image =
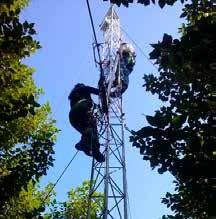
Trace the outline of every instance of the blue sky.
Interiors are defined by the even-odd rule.
[[[49,181],[54,183],[76,151],[74,147],[75,143],[79,141],[80,135],[70,125],[68,120],[69,104],[67,97],[70,91],[76,83],[85,83],[92,86],[96,86],[99,78],[99,72],[95,67],[92,49],[93,36],[89,18],[85,1],[79,1],[63,0],[59,1],[43,0],[32,0],[28,7],[22,12],[22,19],[35,23],[35,27],[38,33],[36,37],[41,43],[42,47],[39,51],[24,62],[36,69],[35,76],[34,76],[37,86],[42,87],[46,93],[41,97],[40,102],[50,101],[53,113],[53,118],[57,120],[57,126],[61,129],[55,148],[55,165],[42,180],[42,185],[46,185]],[[169,210],[161,203],[161,199],[167,191],[173,191],[172,178],[169,174],[159,175],[156,171],[152,171],[148,163],[143,160],[138,150],[132,147],[128,140],[128,133],[126,132],[125,140],[126,146],[127,174],[129,193],[131,215],[133,219],[158,219],[164,214],[169,213]],[[151,51],[150,43],[155,43],[162,38],[164,32],[172,35],[178,38],[178,29],[183,21],[179,19],[181,8],[180,4],[162,9],[157,6],[151,6],[145,7],[139,4],[132,4],[129,8],[121,7],[116,9],[121,21],[122,26],[143,50],[146,55]],[[147,124],[143,114],[151,115],[161,104],[156,97],[146,92],[142,86],[143,82],[142,78],[144,74],[154,73],[157,74],[155,67],[147,60],[139,50],[135,46],[137,55],[135,68],[130,77],[130,83],[128,89],[123,96],[124,102],[124,109],[126,116],[126,122],[129,128],[136,130]],[[77,186],[90,177],[91,159],[80,152],[74,161],[56,187],[58,201],[65,200],[69,189]],[[102,35],[99,26],[109,7],[109,3],[101,0],[90,1],[98,39],[102,43]]]

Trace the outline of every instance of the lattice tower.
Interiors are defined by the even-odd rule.
[[[103,163],[98,163],[93,159],[92,163],[91,180],[90,190],[89,194],[88,215],[87,219],[91,219],[92,214],[91,209],[92,202],[97,202],[98,199],[103,199],[103,206],[101,206],[101,213],[99,218],[106,219],[110,218],[117,219],[128,219],[127,206],[127,185],[126,174],[125,153],[124,130],[124,115],[122,105],[122,94],[114,98],[110,96],[113,88],[113,83],[116,77],[116,72],[119,79],[120,75],[120,67],[118,68],[120,64],[118,51],[120,46],[121,40],[120,20],[112,5],[111,5],[101,25],[101,29],[103,33],[104,38],[102,55],[103,59],[102,64],[105,81],[104,82],[106,89],[106,98],[108,109],[108,113],[100,117],[103,118],[102,125],[98,127],[101,147],[103,149],[106,161]],[[97,192],[102,192],[104,196],[97,195]],[[116,86],[121,86],[121,81],[119,80]]]

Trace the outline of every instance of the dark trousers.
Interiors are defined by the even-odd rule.
[[[83,99],[74,105],[71,109],[69,115],[69,119],[71,124],[75,129],[81,133],[81,139],[79,143],[83,145],[84,147],[88,147],[89,149],[94,151],[94,150],[98,151],[100,146],[99,143],[97,129],[97,125],[96,120],[93,115],[92,108],[90,107],[91,105],[88,100]]]

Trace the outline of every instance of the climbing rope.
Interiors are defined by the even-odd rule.
[[[76,151],[76,152],[72,158],[62,172],[58,178],[49,191],[46,195],[42,200],[42,202],[41,206],[43,206],[48,198],[49,198],[53,190],[56,186],[60,180],[63,176],[64,174],[67,170],[77,155],[79,151]]]

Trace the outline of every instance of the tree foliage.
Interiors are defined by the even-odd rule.
[[[151,167],[156,168],[161,175],[168,170],[175,178],[175,194],[168,193],[161,201],[173,210],[174,215],[163,216],[163,218],[170,218],[182,219],[197,218],[201,219],[215,217],[216,213],[215,205],[216,201],[216,140],[215,136],[216,132],[216,33],[216,6],[214,1],[194,1],[190,4],[185,5],[181,17],[186,17],[187,23],[183,25],[181,29],[182,35],[180,39],[174,39],[169,34],[164,34],[163,39],[156,44],[152,44],[153,50],[150,54],[150,58],[156,60],[160,74],[157,78],[151,74],[144,77],[146,91],[156,94],[161,101],[166,102],[166,105],[157,110],[153,116],[147,116],[146,119],[149,125],[137,131],[133,131],[133,135],[130,139],[135,147],[139,148],[144,160],[150,161]]]
[[[78,187],[74,189],[72,188],[68,193],[68,200],[59,204],[58,205],[55,199],[52,204],[52,208],[50,209],[50,213],[45,215],[44,218],[45,219],[87,219],[88,201],[90,182],[88,181],[84,181],[81,186],[78,186]],[[96,219],[100,218],[98,214],[102,208],[103,202],[103,194],[99,193],[95,193],[94,195],[97,196],[101,196],[101,200],[97,198],[97,201],[92,201],[90,207],[91,205],[91,219]]]
[[[34,24],[26,21],[22,23],[19,19],[20,10],[29,2],[26,0],[11,0],[1,2],[0,9],[0,82],[1,86],[0,97],[0,140],[0,190],[1,194],[0,203],[0,212],[4,212],[6,206],[10,199],[18,195],[22,188],[27,186],[29,181],[36,182],[42,175],[46,175],[47,168],[53,164],[53,147],[55,140],[57,130],[54,125],[54,121],[49,116],[50,112],[50,108],[48,103],[41,106],[38,102],[39,95],[41,94],[41,90],[36,87],[32,77],[35,70],[22,63],[22,59],[27,57],[40,48],[39,42],[34,40],[33,36],[36,32],[34,29]]]
[[[198,6],[200,2],[206,3],[205,2],[207,1],[205,0],[137,0],[136,2],[145,6],[147,6],[151,4],[156,4],[156,3],[162,8],[166,5],[172,6],[173,5],[177,2],[185,3],[189,2],[193,2],[191,3],[195,6]],[[110,0],[110,2],[119,6],[121,6],[121,4],[125,6],[126,7],[127,7],[132,3],[134,3],[134,0]],[[109,0],[105,0],[103,1],[107,1]]]
[[[45,210],[45,206],[48,206],[50,202],[50,198],[45,200],[44,199],[52,186],[54,186],[51,184],[47,185],[44,190],[40,191],[38,185],[33,183],[31,180],[28,184],[26,189],[22,188],[18,196],[16,197],[11,198],[10,200],[5,206],[3,215],[0,215],[0,218],[5,219],[15,219],[13,218],[19,219],[34,218],[39,215]]]
[[[28,5],[29,1],[30,0],[1,0],[0,9],[1,12],[3,12],[3,11],[7,13],[9,13],[9,11],[14,11],[22,9]]]

